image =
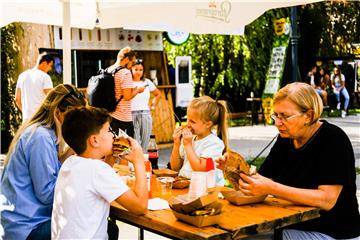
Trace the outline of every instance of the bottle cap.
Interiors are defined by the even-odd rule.
[[[216,169],[214,167],[214,163],[212,159],[213,158],[207,158],[206,161],[206,171],[210,171]]]
[[[150,138],[155,138],[155,135],[150,135]]]

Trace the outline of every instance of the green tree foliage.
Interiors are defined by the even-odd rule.
[[[204,95],[205,94],[217,99],[222,99],[227,100],[230,106],[230,110],[236,112],[241,111],[245,111],[246,105],[246,99],[250,94],[250,92],[254,92],[255,96],[260,96],[265,85],[265,77],[268,67],[272,43],[274,37],[273,28],[273,20],[277,17],[287,17],[287,10],[274,10],[266,13],[247,27],[245,32],[245,36],[223,35],[192,35],[187,43],[180,46],[175,46],[165,41],[165,47],[170,61],[174,61],[175,57],[184,55],[192,57],[192,61],[194,92],[194,96]]]
[[[265,86],[265,78],[269,64],[272,45],[275,37],[273,29],[273,20],[290,16],[290,8],[276,9],[268,11],[246,27],[244,36],[204,35],[192,35],[187,43],[180,46],[174,46],[165,41],[165,48],[172,62],[176,56],[191,56],[192,60],[194,91],[194,96],[206,94],[214,98],[227,100],[232,107],[231,111],[244,111],[246,107],[246,99],[252,90],[255,96],[260,96]],[[352,43],[359,43],[360,35],[360,1],[326,1],[298,7],[299,58],[299,68],[302,78],[319,57],[331,57],[348,55],[354,51],[355,47]]]
[[[308,5],[299,8],[298,24],[299,28],[299,67],[303,78],[317,59],[349,57],[354,53],[355,47],[354,43],[360,43],[360,1],[327,1]]]
[[[14,132],[18,127],[21,122],[20,118],[20,114],[15,105],[14,99],[16,86],[16,70],[17,64],[15,59],[19,51],[18,39],[17,38],[22,31],[22,29],[19,24],[9,24],[1,29],[1,152],[6,152],[9,143]]]

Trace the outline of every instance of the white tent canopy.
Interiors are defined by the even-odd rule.
[[[188,0],[161,0],[72,0],[25,0],[21,1],[17,0],[3,0],[1,3],[0,26],[2,27],[13,22],[26,22],[59,26],[63,26],[64,48],[63,56],[64,68],[64,82],[70,82],[71,70],[71,60],[70,52],[71,48],[70,39],[70,27],[78,28],[93,29],[94,27],[105,28],[118,28],[142,30],[157,31],[181,31],[199,34],[227,34],[242,35],[244,31],[245,26],[253,21],[269,9],[300,5],[320,1],[318,0],[212,0],[205,1],[203,0],[194,1]]]

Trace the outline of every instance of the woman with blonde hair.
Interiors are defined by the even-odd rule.
[[[117,106],[115,111],[110,114],[113,118],[111,125],[112,128],[117,134],[120,129],[126,132],[130,137],[134,137],[134,128],[132,116],[131,99],[135,97],[139,93],[144,92],[144,87],[135,87],[132,76],[131,69],[135,64],[136,59],[135,52],[129,47],[125,47],[119,51],[115,64],[111,66],[106,71],[111,72],[117,68],[121,67],[121,69],[115,73],[114,77],[115,83],[115,93],[116,99],[121,99]]]
[[[320,208],[320,217],[300,223],[288,226],[275,233],[275,240],[279,236],[285,240],[302,239],[322,239],[326,240],[341,239],[359,239],[360,233],[360,218],[356,194],[356,184],[355,159],[351,142],[342,129],[324,120],[320,120],[323,107],[321,98],[309,84],[296,82],[285,86],[274,96],[274,113],[272,117],[279,132],[279,135],[269,154],[260,168],[258,173],[250,176],[240,173],[239,188],[245,195],[272,195],[299,204]],[[223,168],[227,155],[219,159],[219,168]]]
[[[193,99],[187,109],[187,126],[185,127],[179,126],[173,133],[174,144],[171,156],[170,165],[173,170],[179,171],[179,175],[187,178],[191,178],[192,171],[206,171],[207,158],[211,158],[214,160],[222,155],[228,148],[227,125],[227,110],[225,101],[217,101],[208,96],[203,96],[198,98]],[[219,185],[225,184],[222,173],[219,169],[216,173],[216,184]],[[216,126],[217,128],[217,134],[212,133],[212,129]]]
[[[65,144],[61,134],[61,127],[63,120],[65,111],[71,107],[78,106],[85,106],[86,102],[83,94],[72,85],[65,84],[61,84],[50,91],[38,109],[29,120],[24,123],[17,132],[13,139],[6,157],[4,169],[1,179],[1,193],[6,199],[8,204],[14,206],[13,211],[5,210],[1,211],[1,223],[4,228],[5,234],[4,239],[51,239],[51,216],[55,184],[61,163],[74,152],[70,148],[64,149]]]

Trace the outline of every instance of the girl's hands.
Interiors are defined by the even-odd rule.
[[[181,127],[176,128],[174,131],[173,135],[172,135],[174,142],[174,144],[179,144],[181,143],[182,133],[183,127],[179,126]]]
[[[191,144],[192,144],[193,135],[192,133],[188,128],[184,128],[182,131],[183,142],[184,146]]]
[[[271,189],[274,183],[271,179],[265,177],[259,174],[258,173],[253,175],[249,176],[243,173],[240,173],[239,185],[240,191],[247,195],[257,196],[271,194]]]
[[[216,167],[217,169],[224,170],[225,165],[228,158],[228,154],[227,152],[222,156],[220,157],[215,159]]]

